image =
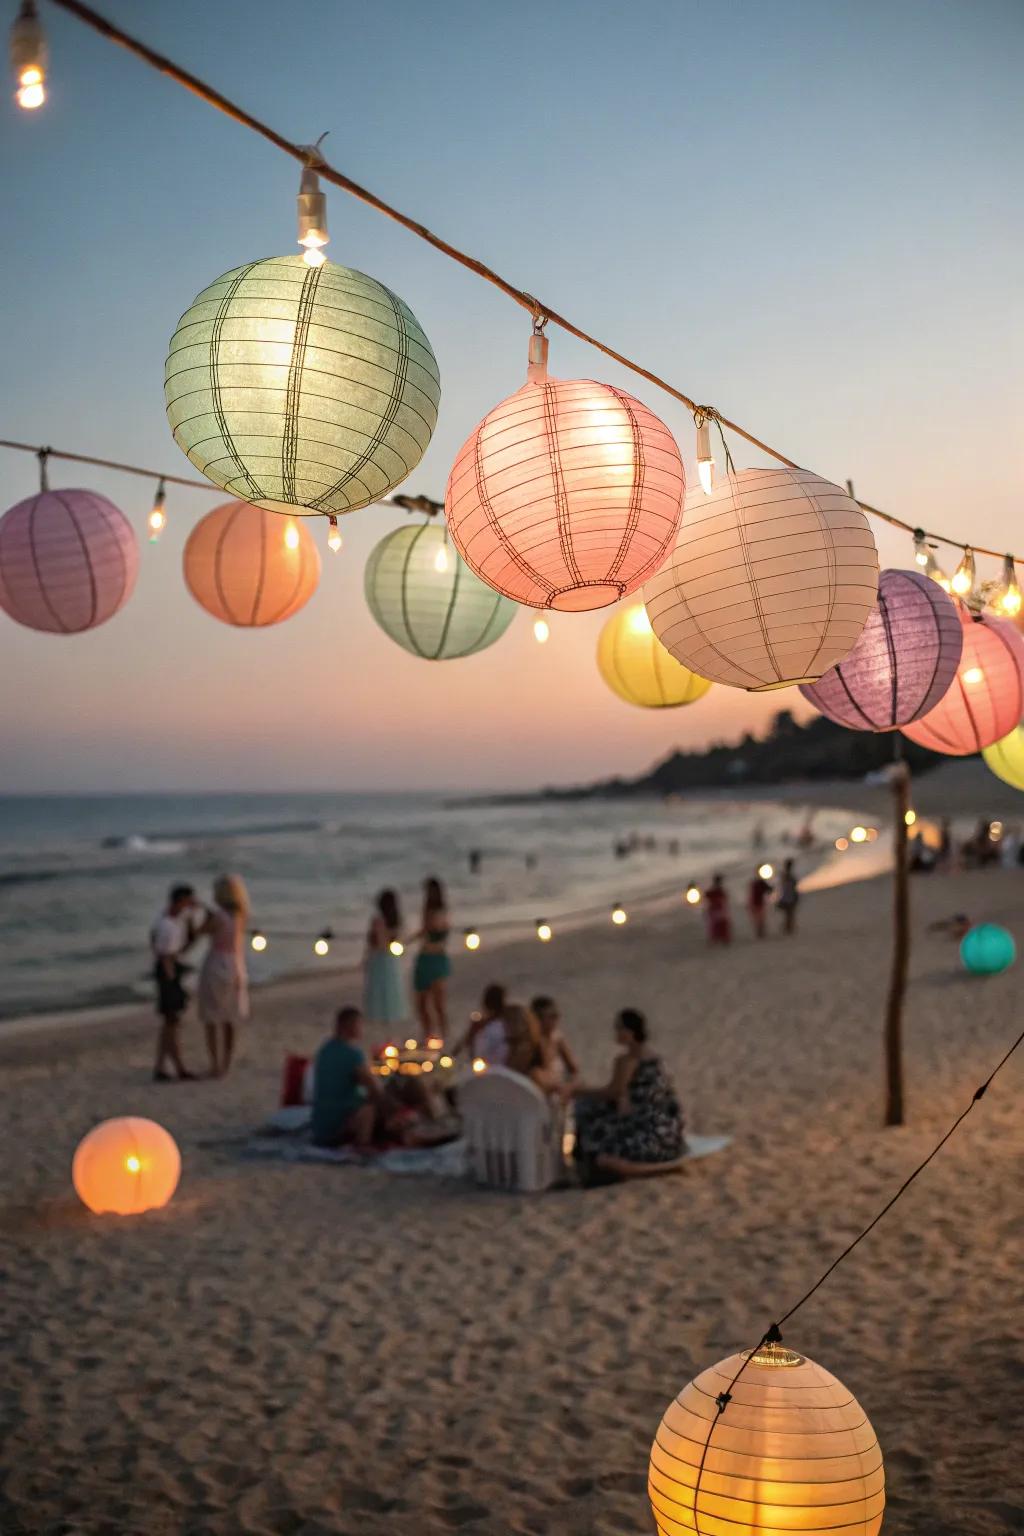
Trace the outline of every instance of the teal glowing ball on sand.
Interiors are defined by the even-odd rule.
[[[1007,930],[994,924],[981,924],[969,930],[961,942],[960,950],[961,958],[968,971],[978,975],[992,975],[1001,973],[1012,965],[1016,957],[1015,941]]]

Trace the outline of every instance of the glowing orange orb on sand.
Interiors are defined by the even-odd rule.
[[[75,1153],[72,1169],[73,1184],[81,1200],[93,1212],[133,1215],[164,1206],[174,1194],[179,1181],[181,1166],[180,1153],[174,1140],[164,1128],[147,1118],[126,1117],[104,1121],[92,1129],[81,1141]]]

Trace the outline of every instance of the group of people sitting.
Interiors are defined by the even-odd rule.
[[[563,1032],[559,1007],[553,997],[537,996],[528,1008],[509,1000],[505,988],[494,982],[485,989],[480,1008],[451,1054],[521,1074],[551,1097],[553,1113],[571,1105],[575,1113],[575,1158],[584,1183],[661,1173],[685,1154],[681,1103],[662,1060],[649,1043],[645,1016],[633,1008],[620,1010],[612,1027],[618,1050],[605,1083],[587,1083],[582,1079],[578,1061]],[[383,1141],[422,1146],[442,1139],[443,1104],[426,1078],[375,1075],[363,1045],[364,1019],[360,1010],[348,1005],[337,1013],[333,1036],[320,1047],[314,1066],[312,1140],[321,1147],[351,1144],[364,1152]]]

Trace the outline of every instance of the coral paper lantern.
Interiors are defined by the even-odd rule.
[[[654,634],[643,603],[637,603],[619,610],[605,623],[598,640],[597,661],[601,676],[610,689],[628,703],[647,708],[668,708],[688,705],[703,697],[712,686],[709,682],[690,671],[671,656]]]
[[[388,636],[407,651],[427,660],[447,660],[471,655],[490,646],[503,635],[517,613],[517,605],[494,591],[468,568],[448,540],[444,527],[430,523],[399,527],[378,543],[371,553],[365,571],[365,596],[373,617]]]
[[[464,444],[451,471],[446,497],[446,516],[452,537],[467,564],[491,587],[518,602],[538,608],[577,611],[603,608],[636,590],[661,564],[673,545],[686,484],[682,460],[672,433],[645,405],[623,391],[591,380],[554,380],[547,375],[546,338],[532,338],[527,383],[488,414]]]
[[[92,1212],[133,1215],[164,1206],[174,1194],[180,1176],[181,1160],[177,1145],[169,1133],[158,1124],[145,1118],[126,1117],[104,1121],[92,1129],[80,1143],[74,1155],[72,1173],[74,1187],[81,1200]]]
[[[170,344],[165,373],[166,409],[176,442],[205,476],[232,494],[270,510],[340,514],[376,501],[402,481],[422,458],[436,423],[440,389],[438,369],[429,341],[405,303],[372,277],[326,261],[312,268],[298,255],[255,261],[224,274],[200,294],[182,318]]]
[[[687,497],[679,538],[671,558],[647,584],[643,595],[656,634],[675,658],[707,679],[756,692],[815,681],[852,650],[876,601],[878,582],[877,552],[867,520],[856,502],[837,486],[808,471],[784,469],[747,469],[724,477],[708,495],[699,490]]]
[[[963,605],[959,606],[963,635],[963,649],[957,673],[942,699],[923,717],[903,728],[905,735],[916,743],[937,752],[958,756],[970,755],[996,743],[1018,725],[1024,712],[1024,641],[1010,621],[987,615],[974,615]]]
[[[131,596],[137,576],[139,557],[136,535],[122,512],[104,496],[84,489],[45,490],[11,507],[0,519],[0,607],[20,624],[43,632],[72,634],[98,627],[117,613]]]
[[[182,558],[185,581],[195,600],[220,622],[239,627],[264,627],[282,622],[303,607],[318,587],[321,567],[319,551],[305,524],[238,501],[222,505],[203,517],[189,535]]]
[[[887,570],[879,578],[878,602],[849,655],[814,683],[801,685],[801,692],[825,717],[847,728],[880,732],[894,730],[924,715],[943,697],[956,672],[963,646],[962,630],[955,603],[934,581],[917,571]]]
[[[734,1386],[730,1386],[745,1357],[739,1353],[702,1372],[665,1411],[651,1451],[648,1491],[659,1536],[699,1530],[705,1536],[780,1536],[788,1531],[807,1536],[875,1536],[881,1527],[884,1504],[883,1457],[870,1421],[850,1391],[820,1365],[778,1346],[766,1346],[754,1354]],[[701,1456],[717,1411],[717,1396],[731,1389],[731,1400],[713,1432],[696,1495]]]
[[[1006,929],[994,924],[980,924],[970,929],[961,942],[960,949],[961,958],[967,970],[973,974],[982,975],[1000,974],[1012,965],[1016,957],[1016,946],[1013,937]]]
[[[989,769],[1004,782],[1017,789],[1024,790],[1024,728],[1017,726],[1008,734],[993,744],[983,749],[982,756]]]

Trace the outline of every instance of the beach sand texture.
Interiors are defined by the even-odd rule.
[[[914,881],[915,945],[907,1016],[908,1128],[881,1130],[881,1028],[889,957],[887,878],[806,899],[797,938],[753,944],[740,909],[733,951],[705,954],[697,921],[687,912],[457,958],[454,999],[461,1018],[487,979],[507,979],[518,996],[554,990],[591,1077],[608,1066],[612,1008],[628,1003],[645,1008],[685,1098],[692,1130],[733,1134],[732,1147],[670,1179],[524,1198],[354,1169],[244,1161],[236,1141],[274,1106],[284,1051],[313,1049],[348,986],[322,976],[260,993],[242,1061],[230,1081],[167,1087],[151,1084],[151,1019],[0,1039],[4,1079],[2,1279],[6,1344],[0,1390],[4,1443],[0,1531],[148,1536],[371,1536],[526,1533],[542,1536],[632,1536],[652,1529],[645,1491],[649,1444],[666,1404],[692,1374],[749,1342],[795,1301],[939,1137],[1020,1028],[1020,969],[982,982],[965,977],[950,941],[924,932],[927,921],[961,909],[1024,933],[1016,871]],[[1024,1529],[1024,1337],[1021,1175],[1023,1055],[1019,1055],[899,1206],[786,1329],[786,1341],[835,1372],[867,1409],[885,1451],[888,1486],[886,1536],[1009,1536]],[[139,1219],[93,1218],[75,1201],[68,1174],[75,1143],[96,1120],[122,1112],[152,1116],[170,1129],[183,1149],[183,1181],[170,1207]],[[199,1065],[198,1028],[188,1023],[187,1054]]]

